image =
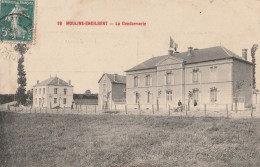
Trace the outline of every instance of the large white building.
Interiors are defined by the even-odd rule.
[[[41,82],[37,81],[37,84],[33,86],[33,106],[36,107],[44,107],[53,108],[58,106],[63,107],[70,107],[73,101],[73,85],[72,87],[71,82],[69,79],[68,83],[61,79],[57,77],[49,77],[51,78],[45,80]]]
[[[227,104],[231,105],[236,99],[240,102],[247,106],[251,105],[252,101],[252,70],[253,64],[247,60],[247,50],[243,48],[242,57],[221,46],[202,49],[194,49],[190,46],[187,52],[180,53],[169,50],[169,54],[152,58],[126,71],[126,76],[127,80],[126,85],[126,103],[129,107],[137,108],[139,104],[144,108],[151,108],[152,105],[158,106],[165,109],[169,106],[177,106],[179,99],[184,104],[188,104],[189,101],[196,101],[199,105],[210,104],[218,104],[223,105]],[[241,84],[240,88],[238,89],[239,84]]]

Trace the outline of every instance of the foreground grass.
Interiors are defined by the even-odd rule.
[[[234,120],[222,118],[205,118],[140,116],[106,115],[62,115],[40,114],[21,114],[0,112],[0,166],[96,166],[94,167],[103,166],[260,166],[260,119],[248,119]]]

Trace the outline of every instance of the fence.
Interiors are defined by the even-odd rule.
[[[9,105],[6,107],[1,107],[1,110],[5,110],[12,111],[20,113],[44,113],[61,114],[93,114],[97,113],[98,108],[97,105],[81,105],[76,107],[78,108],[65,108],[67,107],[60,108],[56,108],[38,107],[23,107],[25,106],[20,107],[10,106]]]
[[[97,105],[81,105],[76,108],[70,109],[72,108],[62,108],[52,109],[48,108],[22,107],[17,107],[11,106],[1,107],[1,110],[5,110],[12,111],[20,113],[42,113],[65,114],[108,114],[141,115],[151,115],[172,116],[182,116],[199,117],[203,116],[210,117],[216,117],[239,118],[260,118],[260,104],[256,106],[242,110],[234,110],[233,104],[202,104],[195,107],[186,105],[181,107],[168,105],[164,105],[158,106],[154,104],[142,105],[138,104],[130,105],[120,104],[116,104],[109,110],[100,110]]]

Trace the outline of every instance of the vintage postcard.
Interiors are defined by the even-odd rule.
[[[0,166],[66,166],[109,167],[152,167],[193,166],[197,167],[220,166],[260,166],[260,52],[260,0],[163,0],[6,0],[0,0]]]

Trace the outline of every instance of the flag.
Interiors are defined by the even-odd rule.
[[[170,48],[174,48],[173,47],[174,42],[171,36],[170,37]]]

